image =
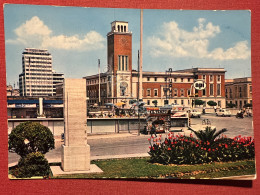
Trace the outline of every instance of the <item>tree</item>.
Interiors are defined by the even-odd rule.
[[[248,103],[243,106],[245,108],[249,107],[250,109],[252,106],[252,104]]]
[[[8,141],[9,146],[8,148],[10,152],[14,152],[21,156],[22,158],[31,153],[39,152],[43,154],[47,153],[50,150],[55,148],[55,143],[53,135],[49,128],[36,122],[34,122],[28,121],[30,122],[25,122],[20,124],[14,128],[9,136],[9,143]]]
[[[196,136],[199,139],[203,142],[210,142],[208,143],[212,144],[218,136],[227,131],[227,129],[225,129],[225,128],[218,131],[216,131],[216,128],[212,129],[210,129],[212,128],[208,126],[204,129],[206,130],[201,130],[197,131],[191,130]]]
[[[137,102],[137,100],[135,99],[132,100],[131,101],[130,99],[129,104],[133,104]]]
[[[195,99],[195,105],[199,105],[199,106],[204,104],[205,102],[205,101],[197,99]]]
[[[152,102],[155,106],[156,107],[157,107],[158,101],[157,100],[153,100]]]
[[[229,104],[228,102],[227,107],[230,108],[236,107],[236,104],[230,103]]]
[[[217,103],[213,101],[209,101],[206,103],[210,106],[216,106],[217,104]]]

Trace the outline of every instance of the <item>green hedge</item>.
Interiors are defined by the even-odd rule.
[[[11,173],[13,175],[18,178],[28,178],[34,176],[40,176],[47,177],[50,175],[51,171],[47,160],[42,153],[38,152],[34,152],[36,153],[31,153],[29,154],[25,157],[20,159],[18,163],[18,167],[12,170]]]

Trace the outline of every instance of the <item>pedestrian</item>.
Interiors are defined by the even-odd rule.
[[[153,134],[157,137],[155,125],[153,124],[152,123],[151,132],[150,133],[152,137]]]
[[[215,105],[214,108],[215,112],[217,112],[217,107]]]

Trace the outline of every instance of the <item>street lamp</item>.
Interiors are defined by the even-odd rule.
[[[172,84],[171,75],[173,71],[172,72],[172,68],[168,68],[170,69],[166,70],[166,91],[165,89],[166,95],[166,102],[168,105],[168,90],[170,92],[169,95],[169,100],[171,98],[172,88]],[[168,82],[168,77],[169,79],[169,85]]]

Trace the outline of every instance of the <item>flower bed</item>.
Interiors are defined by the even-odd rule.
[[[169,164],[199,164],[213,162],[221,162],[234,161],[254,158],[254,140],[250,137],[246,137],[236,136],[235,138],[231,139],[224,136],[211,142],[207,141],[202,141],[193,137],[191,133],[190,136],[174,135],[174,133],[169,133],[164,139],[161,134],[158,138],[152,137],[148,139],[150,146],[150,151],[148,152],[150,156],[150,160],[152,163]]]

